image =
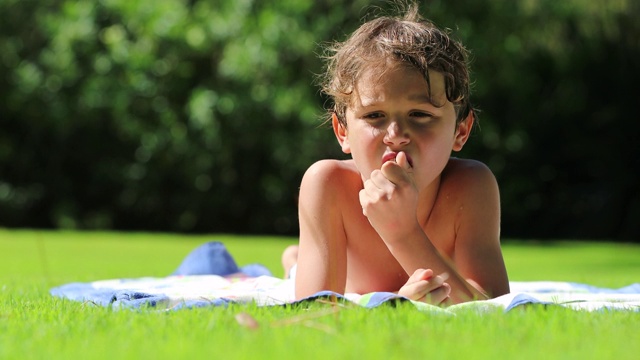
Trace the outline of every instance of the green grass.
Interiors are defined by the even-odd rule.
[[[224,236],[193,236],[166,234],[130,233],[9,231],[0,229],[0,359],[19,359],[208,358],[248,359],[253,358],[326,358],[335,359],[364,358],[421,359],[427,358],[570,359],[633,359],[640,351],[637,335],[640,314],[627,312],[586,313],[559,308],[530,307],[503,313],[481,314],[466,312],[451,316],[418,312],[409,304],[394,308],[386,306],[370,310],[357,307],[335,308],[320,303],[298,308],[271,307],[263,308],[250,305],[162,312],[151,310],[117,310],[53,298],[47,293],[50,287],[73,281],[87,281],[122,277],[163,276],[172,272],[188,252],[206,240],[218,239],[224,242],[239,263],[262,262],[276,274],[281,272],[279,261],[281,251],[296,240],[281,238]],[[583,282],[600,286],[617,287],[640,281],[640,246],[581,242],[556,242],[550,245],[525,242],[505,241],[504,253],[511,280],[559,280]],[[259,324],[257,330],[242,326],[235,319],[240,313],[250,314]]]

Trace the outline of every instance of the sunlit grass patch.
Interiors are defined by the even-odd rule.
[[[517,308],[509,312],[496,311],[480,314],[475,311],[462,309],[453,315],[417,311],[409,302],[369,309],[349,304],[334,305],[327,301],[311,302],[298,306],[259,307],[253,304],[171,311],[160,311],[156,309],[120,310],[56,298],[49,295],[48,288],[68,282],[144,276],[164,276],[172,272],[192,249],[206,241],[216,239],[225,243],[240,265],[253,262],[263,263],[279,276],[280,252],[295,239],[227,236],[190,236],[165,234],[123,233],[45,232],[0,230],[0,359],[102,358],[188,358],[221,357],[234,359],[263,358],[305,359],[310,358],[468,358],[567,359],[604,358],[633,359],[640,351],[640,344],[635,340],[640,313],[612,311],[589,313],[552,306],[532,306]],[[560,280],[586,282],[594,285],[616,287],[640,281],[640,265],[630,260],[640,258],[640,248],[636,246],[595,243],[558,243],[553,246],[506,241],[504,247],[505,258],[512,280]]]

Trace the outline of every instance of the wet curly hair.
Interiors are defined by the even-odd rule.
[[[330,117],[334,112],[342,124],[346,127],[346,112],[356,83],[365,70],[375,67],[386,69],[391,65],[408,65],[417,69],[423,76],[430,88],[429,70],[436,71],[444,75],[446,98],[453,103],[456,111],[456,122],[461,122],[474,110],[470,102],[470,81],[468,61],[468,52],[461,43],[451,38],[448,32],[439,28],[430,21],[422,18],[419,13],[418,5],[414,3],[406,6],[404,16],[383,16],[362,24],[345,42],[336,42],[327,46],[325,50],[326,72],[319,78],[321,90],[333,100],[328,110]]]

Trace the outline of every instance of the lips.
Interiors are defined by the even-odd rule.
[[[394,152],[390,152],[385,154],[382,159],[382,164],[383,164],[389,161],[395,161],[396,158],[398,153]],[[409,154],[405,153],[406,156],[410,167],[413,167],[413,161]]]
[[[398,153],[393,152],[392,153],[388,153],[383,156],[382,161],[383,164],[389,161],[395,161],[397,154]]]

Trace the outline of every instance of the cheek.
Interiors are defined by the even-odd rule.
[[[422,142],[420,141],[419,151],[424,157],[425,162],[431,166],[439,167],[441,165],[446,163],[451,155],[454,144],[454,140],[453,136],[444,136],[431,133],[432,134],[423,134]]]
[[[359,144],[360,147],[370,147],[375,146],[382,142],[386,131],[371,127],[362,127],[353,131],[352,130],[350,140],[352,145]]]
[[[438,129],[434,129],[426,132],[421,135],[423,139],[430,144],[429,146],[438,151],[446,152],[450,152],[454,145],[456,134],[453,127],[443,126]]]
[[[366,128],[352,129],[349,140],[351,151],[351,157],[354,159],[364,181],[368,179],[372,171],[380,168],[381,157],[384,151],[384,145],[382,140],[384,136],[384,133],[374,128],[368,127]]]

